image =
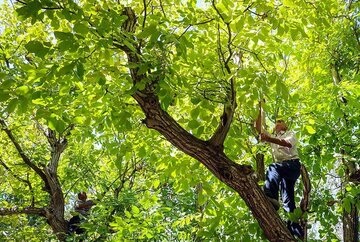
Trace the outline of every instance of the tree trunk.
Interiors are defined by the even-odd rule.
[[[344,209],[343,210],[343,219],[342,217],[343,223],[343,237],[344,241],[349,242],[359,242],[358,235],[359,230],[358,225],[359,227],[358,221],[359,217],[358,216],[358,211],[356,205],[357,204],[351,204],[351,210],[352,211],[348,212]]]
[[[48,168],[46,168],[45,171],[46,176],[49,182],[50,190],[50,207],[47,211],[46,216],[49,224],[52,228],[57,237],[61,241],[65,241],[67,232],[68,231],[67,226],[67,222],[64,218],[64,208],[65,204],[60,182],[59,182],[57,174],[53,172]]]

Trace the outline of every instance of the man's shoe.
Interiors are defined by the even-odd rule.
[[[280,203],[278,202],[279,201],[270,197],[267,197],[268,199],[271,203],[277,212],[277,209],[278,211],[280,207]]]

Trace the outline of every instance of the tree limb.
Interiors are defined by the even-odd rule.
[[[237,106],[236,99],[235,82],[234,75],[232,75],[229,80],[230,82],[230,87],[227,93],[227,102],[224,106],[223,113],[220,119],[219,125],[217,129],[209,141],[214,146],[218,147],[218,149],[223,150],[223,144],[224,142],[233,120],[235,110]],[[214,0],[212,2],[214,8],[227,27],[228,36],[227,45],[229,54],[226,59],[222,51],[220,37],[221,39],[220,33],[220,29],[218,26],[218,43],[219,53],[221,54],[221,58],[219,58],[221,65],[225,67],[227,74],[231,74],[231,70],[229,66],[229,63],[233,55],[233,51],[231,47],[231,40],[232,38],[230,26],[230,22],[226,22],[215,5]]]
[[[44,217],[46,216],[46,209],[42,208],[29,207],[22,209],[20,209],[16,207],[12,208],[0,208],[0,216],[17,215],[23,214],[27,214],[38,215]]]
[[[32,185],[28,179],[24,179],[19,176],[15,173],[5,164],[1,158],[0,159],[0,164],[14,177],[21,182],[25,183],[29,188],[30,191],[32,195],[31,201],[31,205],[33,208],[34,204],[34,193],[32,187]]]
[[[40,176],[43,181],[44,181],[46,189],[50,188],[49,187],[49,184],[45,174],[41,169],[34,164],[24,152],[12,133],[12,131],[8,129],[8,128],[4,120],[0,119],[0,124],[2,127],[2,129],[7,135],[15,147],[25,164],[27,165]]]

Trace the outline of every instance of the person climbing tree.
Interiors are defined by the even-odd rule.
[[[277,120],[274,129],[274,135],[269,134],[262,126],[264,123],[263,113],[260,107],[260,112],[255,125],[256,129],[260,134],[260,140],[266,142],[271,145],[271,150],[273,155],[274,161],[268,168],[265,179],[264,192],[277,211],[280,207],[278,199],[279,186],[280,189],[284,210],[290,213],[295,210],[294,188],[296,181],[300,175],[301,166],[297,149],[297,140],[294,132],[288,130],[288,127],[284,120]],[[292,234],[300,239],[303,239],[304,233],[299,223],[288,220],[286,225]]]
[[[91,208],[96,203],[91,200],[87,200],[87,195],[84,191],[79,193],[78,194],[78,200],[76,201],[74,209],[77,214],[70,219],[69,222],[69,232],[72,233],[81,234],[85,232],[85,230],[79,226],[82,220],[82,217],[87,217]]]

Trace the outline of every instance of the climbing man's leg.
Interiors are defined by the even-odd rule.
[[[284,178],[281,181],[280,186],[282,199],[284,206],[284,210],[287,212],[292,212],[296,209],[295,203],[294,188],[296,181],[300,175],[300,162],[298,161],[287,161],[289,162],[284,162],[284,168],[288,172],[285,172],[282,174]],[[298,237],[302,239],[304,235],[303,231],[299,223],[288,220],[287,222],[287,226],[290,231],[293,235]]]
[[[269,167],[267,171],[266,176],[264,187],[264,191],[266,195],[269,199],[270,201],[273,205],[276,210],[278,210],[280,206],[278,200],[279,185],[281,178],[279,173],[280,165],[279,163],[274,163],[269,166]]]
[[[284,210],[287,212],[292,212],[295,210],[296,206],[295,207],[294,188],[296,180],[295,181],[291,180],[282,179],[280,184],[281,194],[282,199],[283,203]]]

